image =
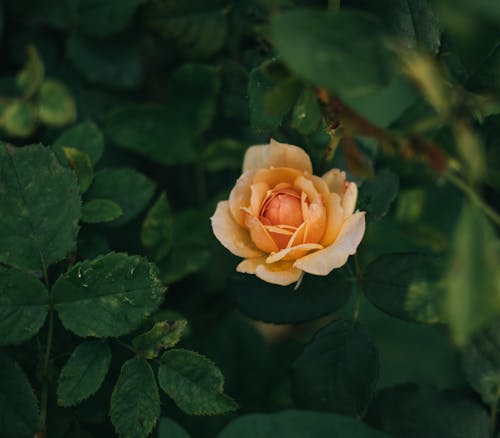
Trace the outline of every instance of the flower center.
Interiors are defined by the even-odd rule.
[[[301,204],[300,195],[296,190],[290,189],[284,189],[274,193],[273,193],[266,203],[265,202],[261,211],[261,217],[264,218],[263,222],[267,225],[284,225],[294,227],[300,226],[304,221]]]

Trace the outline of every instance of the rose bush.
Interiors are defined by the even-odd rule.
[[[357,198],[357,187],[355,183],[346,181],[346,173],[334,168],[321,177],[313,175],[311,160],[305,151],[298,147],[271,140],[270,144],[252,146],[247,150],[243,164],[243,172],[230,194],[229,200],[219,202],[211,219],[213,232],[217,238],[230,252],[245,259],[236,267],[238,272],[253,274],[268,282],[280,285],[288,285],[299,280],[303,274],[326,275],[345,264],[349,256],[355,253],[365,231],[365,212],[354,212]]]

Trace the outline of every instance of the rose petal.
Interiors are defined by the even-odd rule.
[[[237,271],[243,273],[253,274],[265,281],[270,283],[279,285],[286,286],[298,281],[302,275],[302,271],[293,267],[293,263],[283,261],[271,264],[267,264],[264,257],[259,258],[255,258],[243,260],[236,268]]]
[[[325,247],[330,245],[334,242],[338,235],[342,225],[344,218],[344,211],[341,205],[341,200],[340,196],[336,193],[329,193],[326,204],[327,216],[327,222],[325,227],[325,231],[322,239],[320,243]]]
[[[303,241],[305,243],[318,243],[322,238],[325,232],[327,220],[326,210],[321,199],[318,195],[309,206],[309,211],[307,219],[305,221],[306,226]]]
[[[215,213],[211,218],[212,227],[214,234],[224,247],[225,247],[232,253],[237,256],[246,258],[259,256],[262,254],[251,240],[250,236],[247,230],[243,228],[236,222],[231,214],[228,201],[223,201],[218,203]]]
[[[299,190],[306,193],[310,201],[312,201],[319,197],[319,194],[315,186],[311,180],[311,179],[307,178],[302,175],[298,177],[297,177],[294,182],[294,187]]]
[[[273,168],[271,169],[260,169],[256,171],[253,180],[254,183],[258,183],[263,182],[268,184],[270,188],[274,189],[274,188],[283,183],[293,184],[296,178],[303,174],[298,170],[290,168]]]
[[[260,182],[253,185],[252,183],[251,188],[250,209],[254,216],[259,216],[261,207],[266,196],[267,192],[269,189],[268,183]]]
[[[307,244],[302,244],[292,247],[281,250],[271,255],[266,259],[266,263],[274,263],[284,259],[286,261],[291,260],[295,260],[303,256],[312,250],[323,249],[323,245],[312,243],[305,243]]]
[[[296,146],[278,142],[272,139],[269,145],[258,145],[248,148],[245,155],[243,165],[243,171],[255,169],[274,167],[281,167],[292,168],[307,172],[312,174],[312,166],[310,158],[304,150]]]
[[[342,196],[345,191],[345,184],[346,176],[345,172],[338,169],[332,169],[322,176],[322,178],[326,183],[331,193],[332,192],[337,193]]]
[[[271,253],[272,252],[277,252],[279,248],[264,226],[258,218],[252,215],[247,214],[246,220],[246,224],[250,232],[251,239],[257,248],[265,252]]]
[[[229,197],[230,210],[234,218],[239,225],[245,226],[246,215],[241,209],[241,207],[247,207],[250,205],[251,191],[251,187],[255,173],[255,169],[245,172],[238,178],[235,186],[232,190]]]
[[[294,264],[294,266],[308,273],[316,275],[327,275],[334,269],[343,266],[350,255],[354,254],[365,232],[365,212],[359,212],[350,216],[346,219],[338,236],[334,243],[326,248],[305,256],[297,260]]]
[[[354,212],[357,200],[358,192],[357,185],[351,181],[348,185],[342,198],[342,206],[344,210],[344,218],[346,218]]]

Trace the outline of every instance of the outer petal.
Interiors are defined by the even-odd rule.
[[[225,247],[236,256],[248,258],[260,256],[262,254],[251,240],[248,230],[241,227],[234,219],[231,214],[228,201],[223,201],[218,203],[215,213],[211,218],[212,227],[214,234],[224,247]]]
[[[255,173],[255,170],[251,170],[247,172],[244,172],[238,179],[235,186],[232,190],[229,197],[230,210],[234,218],[238,223],[239,225],[244,226],[246,217],[245,213],[241,209],[241,207],[247,207],[250,205],[251,191],[251,187]]]
[[[304,150],[296,146],[277,142],[271,138],[270,144],[253,146],[247,149],[244,159],[243,166],[243,171],[254,169],[273,167],[285,167],[297,169],[312,174],[312,166],[310,158]]]
[[[327,221],[324,234],[322,239],[320,243],[325,246],[329,246],[334,242],[338,235],[340,231],[342,224],[344,220],[344,213],[343,209],[341,205],[341,200],[340,196],[336,193],[329,193],[326,203],[327,215]]]
[[[312,243],[302,244],[281,250],[267,257],[266,262],[269,263],[275,263],[281,260],[295,260],[298,258],[303,256],[312,250],[323,249],[323,246],[318,244]]]
[[[308,273],[316,275],[327,275],[334,269],[343,266],[350,255],[354,254],[365,232],[365,212],[359,212],[346,219],[338,236],[334,243],[326,248],[305,256],[295,262],[294,266]]]
[[[350,182],[348,185],[342,198],[342,206],[344,210],[344,218],[346,218],[354,212],[357,200],[358,194],[357,184]]]
[[[338,194],[341,196],[345,193],[345,186],[346,176],[345,172],[338,169],[332,169],[322,176],[322,178],[326,183],[330,191]]]
[[[283,261],[271,264],[267,264],[264,256],[259,258],[247,259],[242,261],[237,267],[236,270],[243,273],[253,274],[265,281],[270,283],[285,286],[297,282],[302,274],[302,271],[293,267],[293,263]]]

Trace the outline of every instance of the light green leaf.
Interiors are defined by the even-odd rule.
[[[58,137],[53,146],[54,152],[57,154],[64,147],[68,147],[77,149],[89,155],[94,166],[100,159],[102,155],[104,147],[104,138],[102,133],[96,124],[90,120],[85,120],[85,121],[74,126],[66,130]]]
[[[120,206],[114,202],[108,199],[93,199],[82,205],[82,222],[91,223],[95,223],[110,222],[122,216],[123,212]]]
[[[41,86],[38,97],[38,114],[40,121],[47,125],[58,127],[74,122],[76,118],[76,104],[71,94],[64,84],[55,80],[48,79]]]
[[[90,200],[103,199],[109,199],[118,205],[124,213],[120,217],[112,222],[112,225],[118,226],[129,222],[142,212],[146,207],[154,193],[155,187],[154,182],[144,175],[130,168],[122,168],[120,169],[105,169],[100,171],[95,174],[94,182],[88,192],[86,197]]]
[[[5,354],[0,352],[0,432],[3,437],[32,438],[37,431],[38,423],[38,403],[30,383],[25,374],[18,364]]]
[[[5,264],[28,269],[40,269],[62,260],[75,245],[80,213],[80,201],[78,184],[73,173],[60,165],[53,153],[48,149],[40,145],[17,148],[0,143],[0,211],[0,261]]]
[[[308,135],[313,133],[317,129],[322,117],[318,99],[314,90],[310,87],[306,87],[302,91],[293,109],[292,118],[292,126],[300,133],[304,135]]]
[[[371,16],[353,11],[324,12],[312,10],[296,10],[284,12],[272,21],[271,38],[280,56],[292,71],[316,85],[327,88],[342,98],[365,95],[388,83],[387,56],[381,37],[380,24]]]
[[[59,277],[52,289],[52,298],[62,323],[69,330],[81,337],[93,336],[100,337],[120,336],[129,333],[138,327],[160,304],[163,300],[165,289],[159,281],[157,267],[138,256],[129,256],[119,253],[111,253],[98,257],[91,261],[84,261],[76,264],[67,272]]]
[[[292,381],[294,397],[298,406],[309,409],[328,411],[355,416],[361,416],[365,411],[375,390],[379,372],[378,352],[376,348],[360,328],[359,324],[344,320],[338,320],[326,326],[316,333],[311,341],[307,344],[302,353],[292,365]]]
[[[39,280],[32,276],[16,269],[11,268],[7,268],[0,266],[0,345],[17,344],[28,340],[36,334],[44,324],[48,310],[48,293],[46,289]]]
[[[12,102],[8,103],[2,112],[1,120],[1,124],[6,134],[15,137],[27,137],[32,134],[36,127],[37,123],[37,117],[36,110],[31,103],[21,100],[13,100]]]
[[[184,412],[193,415],[216,415],[236,410],[238,406],[233,400],[223,393],[224,378],[219,369],[207,358],[197,353],[181,349],[175,349],[165,352],[162,356],[158,376],[160,386],[175,402]]]
[[[211,126],[216,110],[217,97],[220,87],[220,79],[217,70],[210,66],[198,64],[185,64],[170,78],[167,91],[167,103],[162,106],[155,107],[138,105],[121,108],[107,115],[104,119],[105,131],[118,146],[130,150],[147,157],[161,164],[168,165],[184,164],[194,162],[197,156],[198,138],[203,133]]]
[[[80,192],[83,193],[88,190],[92,182],[93,178],[93,172],[92,163],[90,157],[85,153],[75,148],[63,147],[63,151],[67,160],[67,161],[77,176],[80,187]]]
[[[373,261],[366,267],[363,277],[363,289],[366,296],[373,305],[392,316],[405,320],[433,323],[442,322],[443,318],[440,314],[442,297],[443,299],[442,289],[437,283],[437,278],[440,273],[439,258],[430,254],[420,253],[395,253],[383,255]]]
[[[147,332],[137,336],[132,340],[132,344],[136,352],[140,355],[148,359],[152,359],[157,357],[162,349],[170,348],[174,346],[179,342],[185,331],[187,326],[187,320],[159,321]]]
[[[173,219],[166,193],[162,193],[151,208],[148,213],[143,223],[141,231],[141,240],[142,244],[146,249],[154,261],[158,262],[164,258],[168,253],[172,245],[173,223]]]
[[[491,406],[496,406],[500,398],[500,320],[496,319],[490,326],[475,335],[462,352],[462,362],[466,377],[471,386],[480,394],[483,402]]]
[[[185,0],[181,2],[173,0],[163,0],[156,2],[150,2],[145,10],[145,22],[148,27],[173,44],[189,57],[200,58],[207,58],[222,48],[227,34],[227,24],[226,13],[222,8],[221,3],[216,0]]]
[[[113,425],[120,436],[131,438],[144,438],[150,434],[155,425],[160,414],[160,400],[157,385],[151,368],[146,360],[139,358],[133,358],[124,363],[121,369],[121,373],[115,386],[111,398],[110,415]]]
[[[444,303],[444,310],[454,341],[459,345],[464,345],[475,331],[485,326],[500,309],[500,263],[498,251],[498,241],[490,224],[481,212],[476,207],[465,203],[454,234],[451,258],[445,278],[446,292]]]
[[[270,414],[248,414],[240,417],[228,424],[218,436],[218,438],[266,438],[270,437],[277,438],[362,438],[389,438],[385,433],[370,428],[360,420],[346,417],[340,415],[296,410],[289,410]]]
[[[23,69],[16,75],[16,82],[22,94],[26,98],[30,98],[39,90],[44,80],[45,75],[45,71],[42,59],[41,59],[35,46],[30,44],[26,49],[27,59]]]
[[[62,369],[58,380],[57,393],[58,405],[65,407],[76,405],[89,397],[97,391],[103,382],[108,370],[111,360],[111,352],[106,341],[88,341],[78,345],[75,349]]]
[[[158,434],[158,438],[190,438],[190,436],[182,427],[172,420],[170,418],[162,417],[159,421]]]
[[[70,36],[68,41],[67,50],[68,57],[75,67],[85,80],[92,84],[102,85],[107,87],[125,89],[133,89],[137,87],[142,80],[141,60],[139,52],[130,42],[117,40],[98,40],[84,37],[75,33]]]

